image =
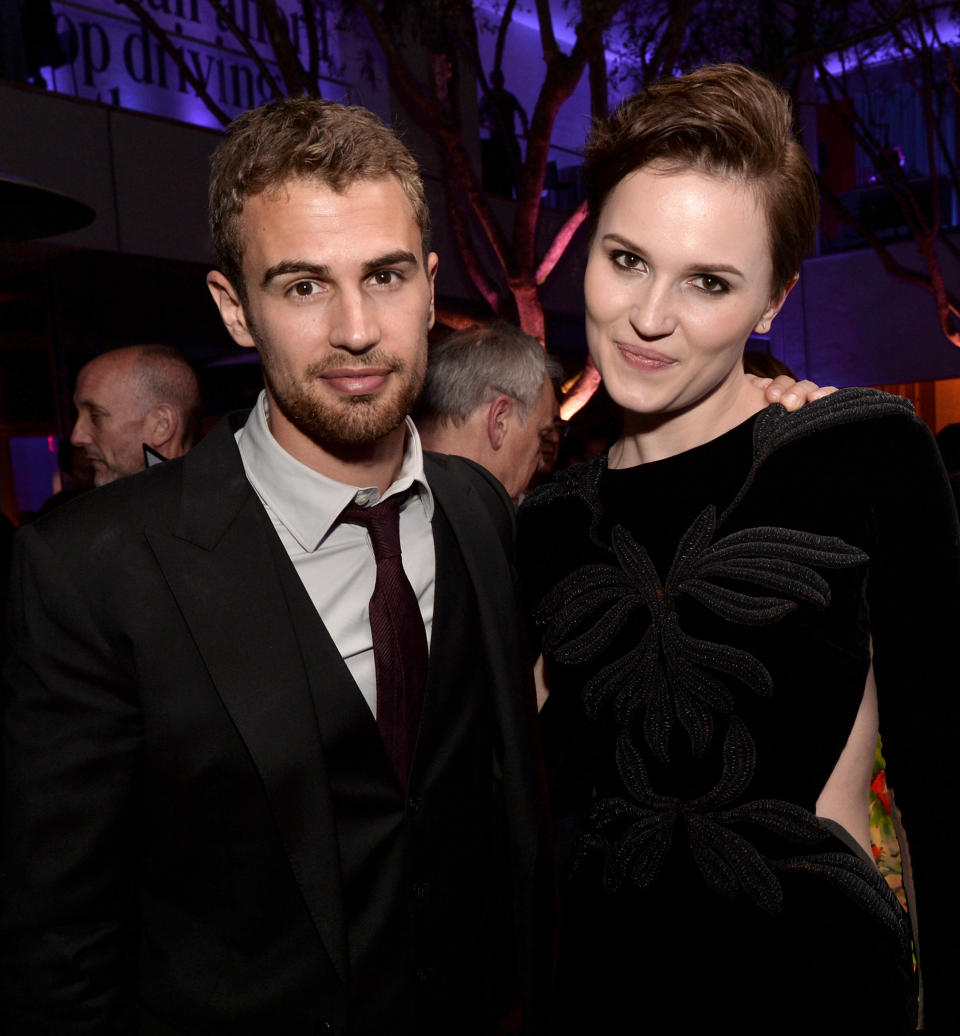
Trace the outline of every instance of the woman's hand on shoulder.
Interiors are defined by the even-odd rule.
[[[789,411],[797,410],[808,402],[825,397],[837,390],[835,386],[821,387],[808,380],[798,381],[786,375],[781,375],[773,379],[748,375],[756,387],[763,390],[767,403],[780,403]]]

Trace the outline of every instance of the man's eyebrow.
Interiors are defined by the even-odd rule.
[[[262,280],[261,287],[266,288],[274,278],[291,274],[301,274],[325,280],[329,275],[329,267],[312,263],[308,261],[295,259],[282,261],[267,269]]]
[[[386,267],[402,265],[418,265],[418,259],[416,255],[409,251],[400,249],[386,254],[365,263],[363,268],[365,273],[371,273],[382,268]]]

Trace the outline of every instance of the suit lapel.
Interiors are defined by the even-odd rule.
[[[225,421],[183,461],[183,488],[179,525],[174,531],[153,527],[145,533],[222,701],[245,742],[261,777],[286,851],[307,906],[335,968],[345,981],[347,973],[346,937],[339,883],[339,857],[328,782],[309,686],[293,622],[273,555],[275,534],[267,516],[245,478],[233,434],[239,420]],[[338,654],[331,662],[343,664]]]

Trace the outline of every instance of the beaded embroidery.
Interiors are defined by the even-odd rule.
[[[686,594],[729,622],[758,625],[779,621],[801,602],[823,607],[829,602],[829,586],[809,565],[837,568],[865,563],[867,555],[835,538],[815,536],[795,530],[765,527],[742,530],[715,541],[716,510],[707,506],[683,536],[663,586],[646,551],[621,525],[612,529],[611,542],[617,565],[583,566],[564,579],[546,596],[534,616],[544,630],[543,652],[564,663],[580,664],[601,655],[634,612],[645,608],[650,623],[638,645],[588,679],[583,692],[584,708],[593,719],[612,699],[618,726],[630,725],[643,707],[646,743],[659,759],[669,760],[668,742],[676,718],[687,732],[694,757],[701,757],[713,738],[712,712],[729,713],[734,703],[729,689],[712,673],[721,672],[763,696],[772,692],[772,681],[765,667],[747,651],[694,638],[680,628],[675,602]],[[778,596],[733,589],[717,579],[777,592]]]

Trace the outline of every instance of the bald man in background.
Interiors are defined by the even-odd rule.
[[[177,349],[162,345],[136,345],[105,352],[87,364],[79,372],[74,395],[78,416],[70,437],[71,442],[84,450],[93,465],[95,486],[100,486],[143,470],[147,466],[149,457],[156,461],[173,458],[186,453],[199,440],[202,405],[198,379],[191,365]]]

